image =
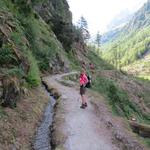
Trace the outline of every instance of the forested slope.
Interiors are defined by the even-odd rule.
[[[113,64],[118,67],[124,66],[132,63],[136,61],[137,60],[144,58],[143,56],[147,53],[147,55],[150,49],[150,1],[148,0],[147,3],[145,3],[143,7],[136,12],[130,22],[124,27],[115,32],[115,34],[110,37],[110,39],[111,41],[107,43],[102,46],[104,50],[104,58],[109,62]]]

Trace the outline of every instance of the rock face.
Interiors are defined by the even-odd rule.
[[[3,88],[2,101],[3,99],[2,104],[4,106],[10,106],[12,108],[16,107],[16,103],[20,98],[21,92],[20,88],[20,84],[17,78],[16,77],[13,77],[9,78],[5,78],[2,80]]]
[[[3,106],[7,106],[14,107],[16,103],[20,98],[22,85],[22,80],[26,84],[32,87],[40,85],[40,71],[48,73],[55,74],[69,71],[69,60],[66,53],[72,50],[73,40],[74,36],[73,35],[72,15],[69,9],[69,4],[68,6],[67,0],[45,0],[41,1],[37,0],[30,1],[22,0],[13,0],[11,1],[7,0],[0,3],[0,14],[2,20],[0,23],[0,73],[2,73],[4,77],[0,78],[0,102]],[[25,89],[22,93],[26,93]],[[8,2],[10,6],[8,8]]]
[[[61,43],[66,51],[69,51],[71,48],[72,44],[72,40],[70,40],[72,37],[72,27],[73,29],[72,20],[72,14],[69,9],[69,6],[66,0],[47,0],[46,2],[40,3],[33,8],[40,14],[40,15],[45,22],[51,27],[57,38]],[[53,58],[49,64],[50,68],[50,72],[55,74],[56,73],[63,72],[67,72],[69,69],[69,65],[65,59],[64,59],[62,54],[58,53],[57,53],[55,57]]]
[[[61,57],[63,56],[61,56],[57,53],[54,59],[53,59],[49,65],[50,65],[50,72],[53,74],[55,74],[63,72],[68,72],[69,70],[69,66],[66,61]]]
[[[53,31],[57,37],[58,39],[62,44],[64,48],[67,52],[71,49],[73,38],[73,31],[72,18],[72,14],[69,9],[69,6],[66,0],[49,0],[43,3],[38,4],[40,5],[35,6],[35,9],[40,15],[46,23],[50,25]]]
[[[35,9],[47,23],[50,23],[51,25],[55,22],[54,21],[59,19],[59,21],[63,21],[61,22],[68,24],[72,24],[72,15],[70,11],[69,10],[69,6],[66,0],[50,0],[46,1],[35,6]]]

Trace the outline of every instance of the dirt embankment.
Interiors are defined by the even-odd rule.
[[[112,133],[111,136],[112,141],[118,146],[120,150],[148,150],[142,143],[136,134],[133,133],[129,125],[127,120],[120,117],[114,116],[112,115],[111,108],[109,108],[107,103],[104,102],[104,98],[102,97],[98,94],[92,91],[93,98],[91,103],[92,103],[95,109],[94,109],[96,114],[101,122],[103,122],[106,127],[108,131]]]
[[[10,150],[14,149],[21,150],[27,150],[32,149],[32,145],[31,145],[35,132],[35,131],[38,126],[43,114],[43,111],[48,102],[49,98],[44,88],[43,87],[39,87],[30,91],[26,91],[26,96],[19,101],[16,108],[15,109],[5,108],[0,108],[0,149],[3,150]]]

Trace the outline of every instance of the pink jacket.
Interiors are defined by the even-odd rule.
[[[86,75],[85,74],[81,74],[80,77],[80,85],[85,85],[88,81],[88,79]]]

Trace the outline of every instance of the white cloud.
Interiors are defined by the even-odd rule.
[[[86,18],[86,19],[88,23],[90,32],[92,33],[96,33],[99,29],[101,33],[105,31],[108,24],[119,12],[125,9],[129,9],[130,11],[134,10],[134,11],[136,10],[143,5],[143,3],[147,1],[148,0],[68,0],[70,7],[71,12],[72,10],[73,16],[73,21],[75,24],[82,15]]]

